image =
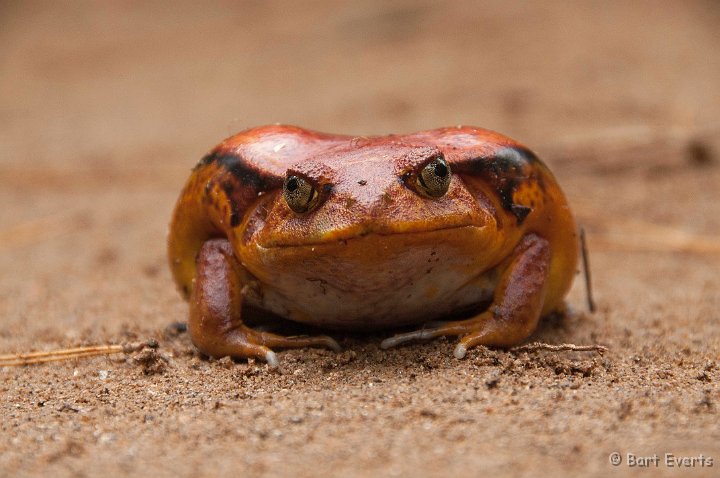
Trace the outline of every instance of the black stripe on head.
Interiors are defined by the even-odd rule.
[[[491,156],[483,156],[470,159],[464,162],[462,169],[470,174],[481,176],[488,180],[495,189],[501,200],[503,208],[514,215],[517,219],[521,225],[532,210],[530,207],[514,203],[513,199],[514,193],[519,184],[529,180],[537,180],[531,168],[540,161],[531,150],[521,147],[503,147],[494,152]]]
[[[263,171],[257,166],[246,161],[238,154],[216,151],[205,156],[196,166],[195,170],[214,164],[220,169],[217,183],[227,197],[230,208],[230,223],[231,227],[237,227],[241,222],[244,208],[262,192],[266,192],[273,189],[281,188],[283,179],[270,173]],[[220,174],[223,169],[228,175]]]
[[[258,191],[265,191],[269,189],[279,187],[283,179],[279,179],[272,175],[262,171],[257,166],[247,163],[240,155],[230,154],[224,154],[216,157],[215,161],[218,165],[223,167],[239,181],[243,186],[252,188]]]
[[[214,163],[228,171],[232,175],[245,187],[253,188],[258,191],[264,191],[279,187],[282,183],[282,179],[261,170],[255,165],[248,163],[239,154],[217,151],[209,154],[201,159],[194,169],[196,170]]]
[[[477,158],[477,167],[483,172],[489,172],[511,176],[526,176],[525,169],[539,161],[535,155],[529,150],[519,147],[504,147],[494,152],[491,157]]]

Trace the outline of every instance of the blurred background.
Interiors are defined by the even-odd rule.
[[[47,476],[49,467],[67,476],[133,474],[225,476],[242,464],[256,475],[280,469],[285,476],[351,473],[446,476],[484,469],[498,476],[590,470],[605,476],[609,451],[713,453],[717,464],[720,326],[720,164],[720,2],[716,1],[245,1],[0,1],[0,353],[161,337],[161,350],[175,354],[167,375],[145,376],[134,362],[86,361],[22,369],[0,368],[0,425],[7,438],[0,446],[0,476]],[[607,357],[524,356],[478,348],[467,361],[451,360],[447,340],[381,353],[376,338],[346,340],[345,362],[321,351],[282,352],[291,374],[271,374],[248,362],[219,364],[200,360],[186,337],[163,339],[167,324],[185,320],[188,308],[174,289],[166,263],[165,236],[172,207],[193,165],[220,140],[245,128],[278,121],[329,132],[362,135],[401,133],[462,123],[497,130],[530,146],[551,166],[588,235],[599,313],[586,315],[581,280],[569,294],[572,314],[541,329],[535,338],[552,343],[605,344],[612,350]]]
[[[338,2],[334,1],[285,2],[259,1],[231,2],[64,2],[1,2],[0,7],[0,143],[4,168],[18,163],[44,166],[109,164],[171,168],[190,164],[223,137],[249,126],[275,122],[299,124],[309,128],[362,135],[412,131],[444,125],[471,124],[498,130],[536,147],[583,140],[611,141],[616,137],[680,134],[717,126],[720,103],[720,4],[711,0],[675,3],[652,1],[627,2],[389,1]]]

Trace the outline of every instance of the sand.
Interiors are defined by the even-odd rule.
[[[0,476],[505,476],[634,474],[716,476],[720,465],[720,187],[720,9],[714,2],[577,2],[523,5],[511,2],[316,2],[308,4],[261,2],[162,5],[151,3],[1,3],[0,15],[0,353],[156,340],[157,349],[35,366],[0,368]],[[569,314],[545,320],[530,342],[606,345],[608,352],[516,352],[478,347],[463,360],[452,358],[453,340],[445,339],[384,351],[377,345],[387,335],[335,335],[345,350],[341,353],[312,349],[280,352],[281,368],[275,372],[260,362],[203,359],[173,323],[186,321],[187,307],[175,290],[165,260],[165,237],[170,211],[190,168],[214,143],[242,128],[273,122],[359,135],[405,132],[452,124],[471,124],[501,131],[533,147],[554,170],[588,236],[597,312],[588,313],[581,276],[568,296]],[[682,470],[665,463],[667,452],[693,466]],[[629,466],[630,454],[641,457],[651,470]],[[609,463],[612,452],[621,453],[620,466]]]

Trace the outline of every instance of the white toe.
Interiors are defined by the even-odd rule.
[[[271,351],[270,351],[266,353],[265,358],[266,361],[271,368],[277,368],[279,365],[279,361],[275,352]]]

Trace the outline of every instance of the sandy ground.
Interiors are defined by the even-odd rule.
[[[157,339],[157,351],[0,370],[0,476],[324,476],[501,476],[642,474],[716,476],[720,467],[720,191],[720,9],[716,2],[539,2],[526,5],[509,2],[349,2],[271,3],[255,1],[198,7],[196,2],[162,4],[0,2],[0,353]],[[556,173],[588,235],[598,312],[587,313],[580,279],[567,298],[573,313],[543,322],[533,341],[606,345],[609,353],[525,353],[477,348],[464,361],[451,358],[452,341],[441,340],[383,352],[377,346],[383,335],[337,336],[346,351],[300,350],[281,352],[279,374],[258,363],[205,360],[195,352],[186,335],[165,328],[186,318],[187,308],[174,289],[165,260],[165,233],[171,209],[190,167],[217,141],[242,128],[272,122],[292,123],[316,129],[362,135],[412,131],[444,125],[472,124],[502,131],[535,148]],[[663,454],[712,457],[714,467],[667,468]],[[647,471],[627,466],[627,453],[662,458]],[[607,457],[620,452],[624,463],[613,468]]]

